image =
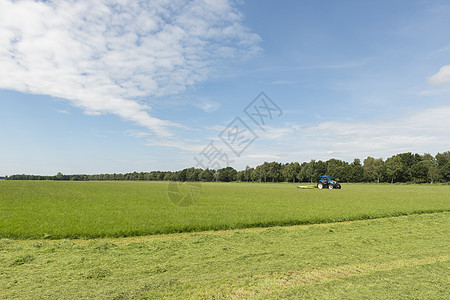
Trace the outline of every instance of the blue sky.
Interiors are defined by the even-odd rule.
[[[447,1],[218,1],[59,1],[45,2],[0,0],[0,176],[21,173],[51,175],[58,173],[111,173],[158,170],[176,170],[193,166],[210,143],[227,155],[233,167],[241,169],[268,161],[288,162],[335,158],[346,160],[371,156],[386,158],[400,152],[436,153],[449,150],[450,130],[450,6]],[[239,156],[235,155],[219,136],[237,116],[258,136]],[[282,111],[282,116],[274,115],[261,129],[243,111],[262,90]]]

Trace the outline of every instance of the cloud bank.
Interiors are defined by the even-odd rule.
[[[331,158],[337,158],[349,161],[358,157],[362,159],[368,156],[382,157],[386,158],[392,155],[404,152],[433,153],[448,151],[448,142],[450,138],[450,105],[427,109],[394,119],[386,120],[358,121],[329,121],[308,125],[289,123],[281,127],[267,127],[266,133],[260,134],[260,139],[246,151],[241,159],[237,161],[236,168],[243,169],[246,164],[254,166],[266,161],[280,161],[284,162],[297,161],[308,161],[312,159],[318,159],[327,160]]]
[[[127,0],[99,1],[22,1],[0,0],[0,88],[35,94],[42,94],[65,99],[89,114],[114,114],[151,130],[160,137],[171,136],[170,128],[178,125],[170,121],[159,119],[149,113],[150,108],[144,101],[150,97],[160,97],[181,92],[188,87],[205,80],[221,60],[234,59],[251,56],[259,51],[258,44],[260,38],[242,25],[242,17],[233,2],[226,0],[194,0],[190,1],[172,0],[138,1]]]

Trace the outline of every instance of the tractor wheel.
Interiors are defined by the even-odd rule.
[[[323,184],[322,183],[318,183],[317,186],[318,189],[322,189],[323,188]]]
[[[341,185],[339,184],[337,184],[336,188],[339,189],[341,189]]]
[[[333,184],[329,184],[328,187],[330,190],[334,188]]]

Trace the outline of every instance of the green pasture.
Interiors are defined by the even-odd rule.
[[[450,185],[343,184],[342,190],[297,189],[295,184],[279,183],[202,183],[202,196],[193,205],[186,207],[177,206],[168,199],[168,182],[72,182],[50,181],[0,181],[0,237],[17,239],[122,237],[131,236],[197,231],[321,223],[365,219],[423,213],[450,211]]]

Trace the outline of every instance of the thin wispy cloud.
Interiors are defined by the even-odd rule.
[[[242,16],[232,1],[223,0],[163,1],[57,1],[46,2],[38,1],[20,1],[0,0],[0,89],[8,89],[27,93],[48,95],[68,100],[73,105],[82,109],[89,115],[113,114],[147,128],[160,137],[169,137],[173,135],[171,127],[180,127],[175,122],[161,119],[151,114],[151,108],[145,99],[161,97],[182,92],[187,88],[206,79],[222,59],[237,59],[253,55],[259,51],[258,43],[260,38],[242,25]]]
[[[299,81],[291,80],[274,80],[276,81],[272,81],[271,84],[276,85],[289,85],[298,84]]]
[[[447,52],[450,51],[450,46],[447,46],[436,50],[431,53],[431,56],[443,53],[443,52]]]
[[[59,113],[68,115],[71,113],[69,111],[62,109],[57,109],[59,110],[55,110]]]
[[[211,113],[219,109],[221,105],[220,104],[220,103],[215,101],[204,99],[200,99],[202,100],[199,100],[195,103],[194,104],[196,107],[204,111],[204,112]]]
[[[366,65],[371,62],[374,58],[367,58],[361,60],[349,61],[331,64],[310,65],[296,66],[278,66],[262,68],[254,70],[252,71],[255,72],[277,71],[282,72],[290,71],[309,70],[316,70],[339,69],[348,69],[361,67]]]

